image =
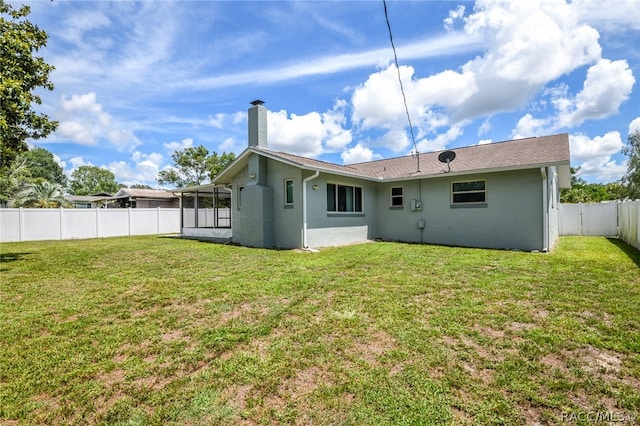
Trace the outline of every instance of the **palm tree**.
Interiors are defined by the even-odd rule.
[[[70,205],[68,201],[64,196],[63,191],[63,187],[59,184],[46,181],[39,182],[30,184],[18,193],[13,203],[15,207],[55,208],[62,207]]]

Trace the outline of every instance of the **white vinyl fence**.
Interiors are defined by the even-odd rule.
[[[168,234],[180,232],[180,209],[173,208],[99,209],[44,209],[10,208],[0,210],[0,242],[79,239],[137,235]]]
[[[640,228],[637,223],[640,216],[640,201],[625,201],[623,202],[615,202],[595,204],[561,204],[560,215],[560,235],[615,236],[640,249]]]
[[[619,228],[618,237],[637,248],[640,249],[640,227],[638,223],[640,219],[640,201],[635,201],[633,202],[627,202],[619,203],[618,208]]]

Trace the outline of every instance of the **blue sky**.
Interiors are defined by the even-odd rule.
[[[46,139],[31,142],[54,153],[67,173],[84,164],[109,168],[120,183],[156,185],[157,172],[172,165],[171,154],[178,149],[202,144],[211,151],[240,153],[246,147],[247,131],[246,113],[250,101],[261,98],[268,109],[269,148],[343,164],[406,155],[413,149],[387,29],[382,1],[257,1],[127,2],[54,0],[27,3],[33,8],[29,19],[49,34],[48,46],[39,52],[56,70],[50,75],[56,90],[42,93],[41,110],[61,123],[57,131]],[[582,166],[581,177],[590,182],[608,182],[620,179],[626,170],[626,158],[620,151],[629,133],[640,128],[640,4],[639,0],[574,0],[481,1],[471,2],[457,1],[389,1],[387,7],[417,147],[420,152],[565,132],[570,134],[572,166]]]

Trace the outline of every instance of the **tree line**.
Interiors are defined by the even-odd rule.
[[[101,193],[113,194],[124,185],[118,183],[111,171],[94,166],[82,166],[73,171],[69,179],[50,151],[43,148],[29,148],[27,141],[44,138],[57,129],[59,123],[44,114],[36,112],[35,106],[41,104],[41,99],[35,91],[40,88],[51,91],[55,87],[48,77],[55,68],[35,53],[46,44],[48,34],[26,19],[31,9],[26,5],[17,7],[0,0],[0,206],[57,207],[67,205],[66,194],[87,195]],[[561,191],[561,202],[599,202],[603,201],[640,198],[640,131],[630,135],[622,152],[630,158],[627,171],[622,181],[605,184],[589,184],[579,177],[579,169],[572,169],[572,188]],[[159,172],[157,179],[158,184],[178,188],[199,185],[213,178],[235,159],[235,154],[223,152],[220,156],[201,145],[174,152],[172,156],[173,166]],[[146,184],[132,187],[149,188]]]

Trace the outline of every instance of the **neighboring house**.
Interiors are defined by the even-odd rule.
[[[70,203],[73,208],[104,208],[107,204],[113,197],[113,195],[108,193],[99,193],[97,194],[87,195],[85,196],[77,195],[73,195],[65,196]]]
[[[222,229],[211,224],[205,228],[191,221],[186,225],[183,217],[182,236],[229,238],[233,242],[244,246],[289,248],[333,246],[375,239],[472,247],[547,251],[553,249],[559,235],[559,189],[570,187],[568,134],[529,138],[453,149],[456,158],[445,164],[447,154],[438,152],[346,165],[339,165],[267,149],[267,109],[257,100],[248,111],[249,147],[210,184],[181,190],[183,194],[198,198],[203,194],[211,198],[216,187],[230,191],[230,228]]]
[[[110,208],[155,208],[159,207],[164,208],[180,208],[180,198],[172,192],[161,190],[145,189],[121,188],[112,198],[113,201],[107,206]]]

